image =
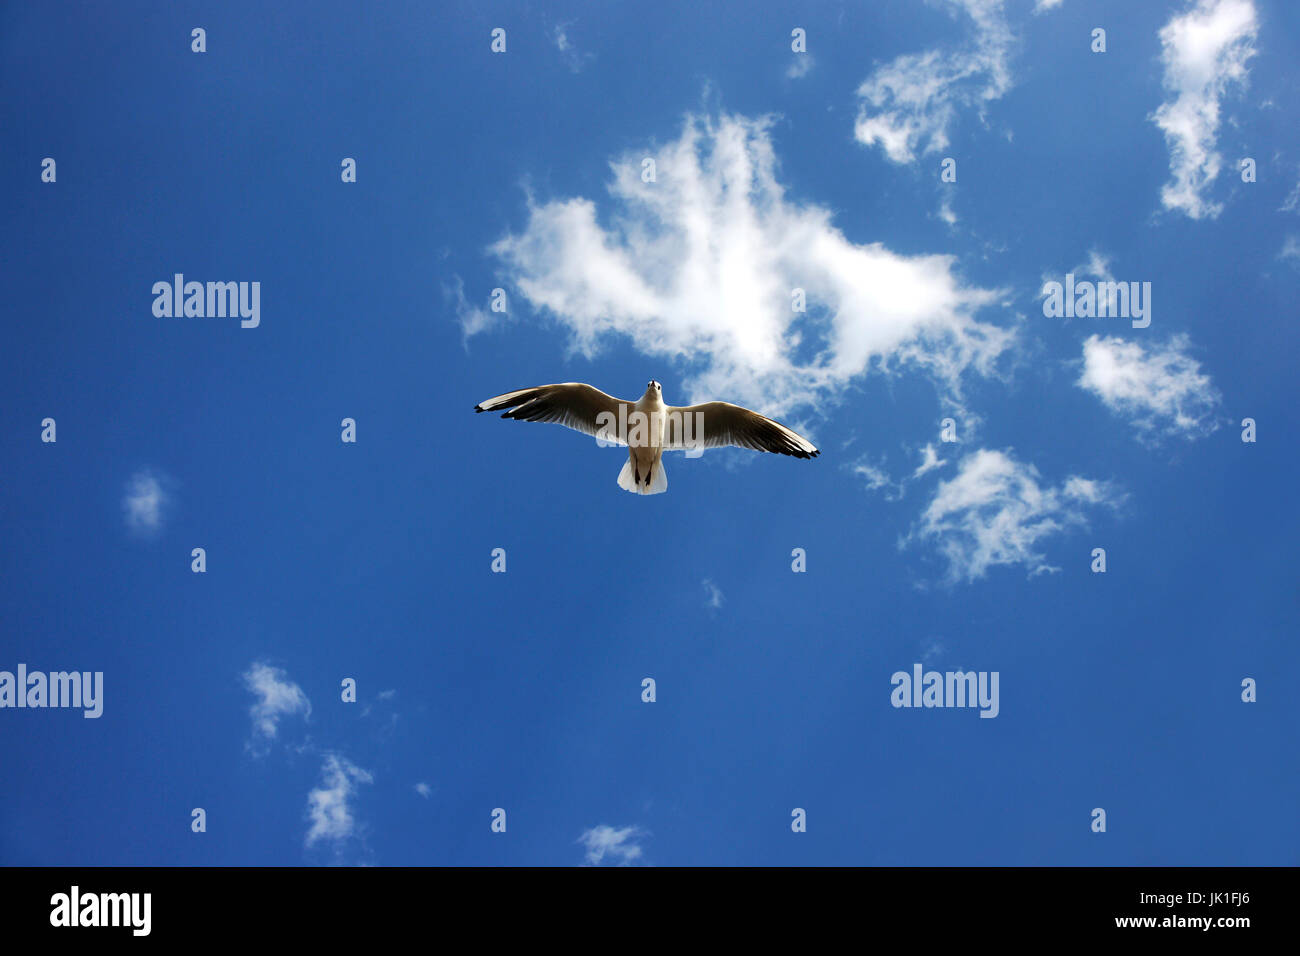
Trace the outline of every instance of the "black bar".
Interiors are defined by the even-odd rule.
[[[290,868],[0,868],[0,922],[8,941],[35,935],[51,941],[74,934],[82,942],[136,936],[132,926],[53,926],[60,893],[68,898],[62,917],[71,916],[71,888],[76,885],[83,915],[100,909],[102,894],[149,894],[149,938],[172,941],[377,940],[376,932],[425,934],[475,926],[490,933],[530,927],[584,936],[597,926],[680,941],[698,921],[740,936],[780,929],[808,933],[843,929],[857,940],[898,934],[921,943],[949,937],[992,940],[1092,937],[1180,940],[1198,937],[1233,943],[1258,932],[1290,935],[1297,884],[1295,868],[1066,868],[726,869],[624,868],[612,873],[591,868],[548,869]],[[122,896],[110,899],[106,919],[119,906],[119,922],[143,927],[143,895],[139,911],[126,909]],[[1146,925],[1119,921],[1154,920]]]

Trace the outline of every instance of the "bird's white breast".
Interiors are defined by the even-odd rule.
[[[657,448],[662,446],[666,425],[666,407],[657,394],[644,396],[633,405],[634,411],[644,416],[642,420],[646,441],[644,445],[639,441],[629,441],[629,447],[650,447]],[[631,434],[632,438],[639,438],[638,429],[634,428]]]

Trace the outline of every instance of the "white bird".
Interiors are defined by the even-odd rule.
[[[664,405],[661,384],[651,379],[643,396],[635,403],[617,399],[589,385],[580,383],[551,384],[508,392],[475,405],[475,412],[506,410],[501,417],[515,420],[556,423],[629,448],[629,459],[618,476],[618,487],[643,496],[667,491],[667,479],[661,459],[664,451],[699,449],[732,445],[764,452],[772,452],[805,459],[817,457],[820,452],[812,443],[782,424],[743,407],[721,401],[681,407]]]

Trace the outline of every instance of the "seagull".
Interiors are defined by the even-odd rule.
[[[746,408],[725,402],[713,402],[681,407],[666,406],[663,401],[661,383],[651,379],[642,398],[634,402],[618,399],[584,383],[550,384],[508,392],[478,403],[475,412],[506,410],[500,417],[520,421],[555,423],[592,435],[605,442],[629,447],[629,458],[617,478],[620,489],[647,496],[667,491],[667,478],[661,459],[663,451],[704,449],[729,445],[804,459],[816,458],[821,453],[812,443],[782,424]]]

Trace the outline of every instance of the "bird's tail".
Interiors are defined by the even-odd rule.
[[[651,474],[638,473],[638,466],[630,453],[629,458],[620,472],[617,482],[619,487],[632,493],[650,495],[666,492],[668,484],[662,458],[651,465]]]

